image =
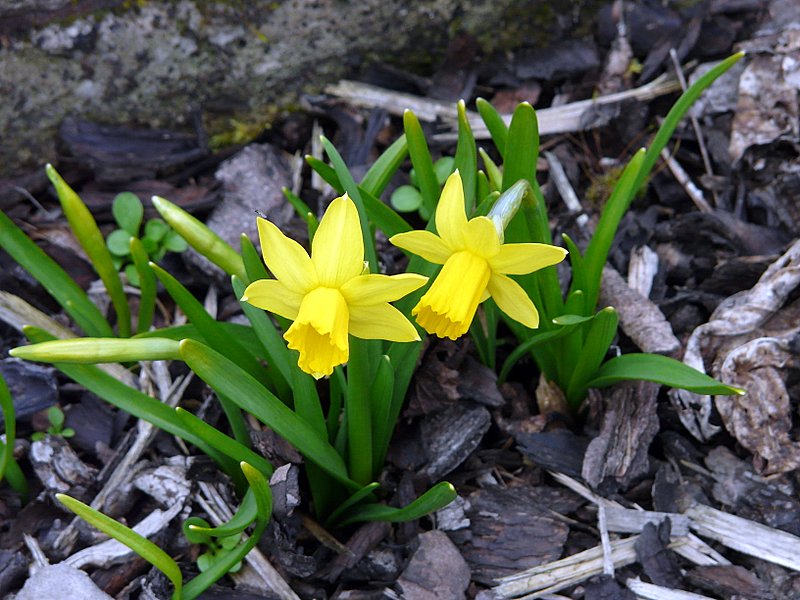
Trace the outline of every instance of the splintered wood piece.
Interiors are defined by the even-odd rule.
[[[728,547],[743,553],[800,572],[800,537],[724,512],[702,504],[696,504],[686,511],[691,527],[698,535],[716,540]]]
[[[626,586],[636,594],[637,598],[644,600],[714,600],[707,596],[690,592],[664,587],[641,581],[638,577],[626,580]]]
[[[597,546],[566,558],[531,568],[516,574],[498,579],[499,583],[492,591],[498,598],[538,597],[544,594],[555,592],[579,583],[603,572],[604,553],[602,546]],[[611,541],[609,556],[615,568],[619,568],[637,561],[635,545],[640,536],[634,536],[624,539]],[[683,542],[673,542],[669,547],[678,546]]]
[[[671,534],[676,537],[686,536],[689,531],[689,518],[677,513],[669,513],[641,510],[628,509],[617,506],[606,506],[605,512],[606,516],[606,525],[609,531],[621,533],[639,533],[647,523],[657,525],[669,518],[671,525]]]
[[[626,489],[631,481],[645,474],[649,469],[650,461],[648,451],[651,443],[660,428],[657,414],[657,397],[659,385],[649,382],[638,381],[624,383],[616,386],[609,391],[604,391],[604,410],[600,434],[589,443],[583,460],[582,471],[583,479],[594,488],[609,482]]]
[[[630,288],[624,278],[613,268],[606,266],[603,270],[600,305],[614,306],[619,314],[621,328],[643,352],[670,355],[679,350],[681,345],[674,333],[671,325],[659,308],[650,300],[638,292]]]
[[[547,135],[585,130],[593,125],[592,113],[599,108],[615,105],[628,100],[646,101],[680,90],[678,81],[667,77],[661,77],[651,82],[637,88],[586,100],[577,101],[560,106],[542,109],[537,111],[540,135]],[[409,94],[405,94],[371,85],[347,80],[342,80],[325,88],[326,93],[342,98],[352,105],[368,108],[380,107],[399,117],[408,108],[422,121],[434,122],[440,119],[456,122],[456,109],[453,103],[440,101]],[[469,110],[467,117],[475,138],[481,140],[490,138],[489,132],[479,115]],[[457,134],[448,132],[434,136],[435,141],[454,141]],[[511,115],[504,115],[504,120],[510,124]]]

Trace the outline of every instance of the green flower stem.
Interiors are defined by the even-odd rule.
[[[77,338],[75,339],[47,341],[11,349],[8,353],[14,357],[32,361],[53,363],[90,364],[120,362],[129,362],[143,360],[180,360],[179,342],[164,338],[119,339],[115,338]]]
[[[368,341],[350,336],[350,355],[347,368],[347,392],[345,400],[345,409],[347,413],[347,421],[348,445],[347,449],[350,478],[363,486],[372,481],[373,455],[372,420],[370,402],[370,373]]]

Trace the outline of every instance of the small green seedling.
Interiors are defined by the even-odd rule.
[[[112,213],[119,227],[108,236],[106,242],[117,269],[123,269],[130,284],[139,287],[140,283],[139,273],[132,261],[130,242],[131,237],[139,238],[144,212],[143,206],[139,198],[131,192],[122,192],[115,197],[112,206]],[[168,251],[179,253],[189,248],[187,242],[162,219],[155,218],[147,221],[144,226],[144,235],[140,238],[143,248],[154,263],[160,261]]]
[[[241,533],[221,538],[210,538],[206,545],[208,549],[203,554],[199,555],[196,562],[199,569],[202,572],[209,570],[219,559],[223,555],[237,546],[241,540]],[[236,573],[242,568],[242,562],[238,561],[234,566],[229,569],[228,573]]]
[[[64,413],[59,406],[51,406],[46,413],[50,424],[45,432],[36,432],[31,435],[31,441],[38,441],[43,440],[47,435],[60,436],[65,438],[69,438],[75,436],[75,430],[68,427],[64,428],[65,417]]]
[[[421,216],[425,219],[429,219],[431,215],[426,213],[423,201],[423,198],[415,169],[411,169],[410,174],[411,184],[399,186],[391,195],[390,202],[393,208],[399,212],[405,213],[410,212],[419,211]],[[433,163],[433,169],[439,186],[443,185],[447,178],[455,170],[455,161],[453,157],[443,156]]]

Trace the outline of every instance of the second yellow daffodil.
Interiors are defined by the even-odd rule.
[[[299,351],[299,367],[316,378],[331,374],[334,367],[346,363],[349,357],[348,334],[365,339],[381,339],[400,342],[420,340],[416,330],[401,312],[389,304],[424,285],[428,278],[417,274],[385,275],[364,273],[364,247],[357,208],[347,195],[334,200],[325,212],[314,237],[310,257],[300,244],[288,238],[271,222],[259,218],[257,222],[263,257],[267,266],[276,279],[257,280],[248,286],[242,299],[257,307],[294,321],[284,335],[289,347]]]
[[[530,328],[538,328],[539,318],[538,313],[531,300],[518,283],[507,276],[526,274],[561,262],[568,253],[562,248],[546,244],[532,243],[503,244],[499,233],[492,220],[483,215],[467,220],[462,181],[457,170],[446,181],[435,215],[437,235],[429,231],[412,231],[395,235],[390,240],[394,245],[418,255],[432,263],[444,265],[434,282],[412,311],[418,322],[427,332],[442,337],[455,339],[467,332],[480,303],[492,296],[500,309],[510,317]]]

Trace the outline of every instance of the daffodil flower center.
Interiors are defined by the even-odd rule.
[[[486,259],[468,250],[463,250],[454,253],[447,259],[440,273],[426,294],[422,297],[412,313],[423,328],[430,333],[455,340],[467,331],[479,304],[484,298],[486,288],[491,275],[491,269]]]
[[[348,335],[349,313],[348,306],[339,289],[326,287],[317,287],[306,294],[302,299],[297,317],[284,335],[290,349],[298,350],[300,354],[298,365],[305,371],[317,378],[331,374],[334,367],[347,361],[349,353]]]

